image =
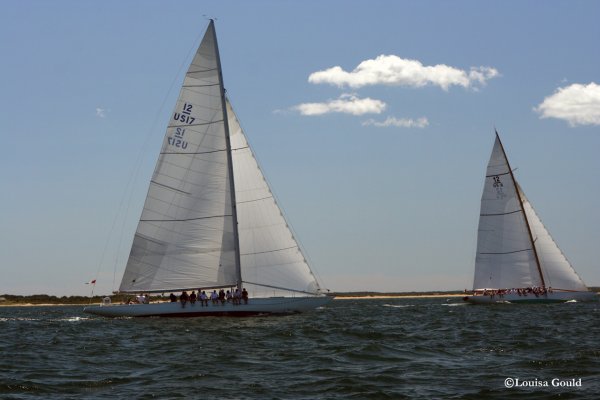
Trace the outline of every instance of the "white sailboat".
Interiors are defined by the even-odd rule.
[[[481,203],[473,291],[473,295],[464,297],[464,300],[473,303],[520,302],[562,302],[571,300],[588,301],[597,299],[596,294],[588,289],[550,235],[515,179],[499,137],[496,131],[496,139],[488,165]]]
[[[191,316],[281,314],[307,311],[326,304],[332,299],[323,293],[285,219],[258,165],[236,116],[225,94],[214,22],[211,20],[201,43],[186,74],[175,109],[170,119],[118,293],[168,293],[195,290],[246,288],[249,294],[248,304],[235,305],[230,303],[202,306],[200,302],[183,306],[178,302],[143,304],[102,305],[86,307],[85,312],[109,317],[128,316]]]

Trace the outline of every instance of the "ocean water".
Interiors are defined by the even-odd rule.
[[[82,314],[82,307],[0,307],[0,399],[307,399],[488,399],[524,398],[531,399],[597,399],[600,392],[600,303],[570,303],[546,305],[510,305],[476,306],[463,304],[459,298],[433,299],[338,300],[310,313],[280,317],[170,319],[106,319]]]

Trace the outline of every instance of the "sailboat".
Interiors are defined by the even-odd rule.
[[[174,111],[170,118],[118,292],[134,294],[162,293],[166,294],[187,291],[207,291],[247,289],[249,301],[208,303],[159,302],[148,304],[110,304],[107,298],[105,304],[86,307],[84,312],[109,317],[173,316],[178,317],[209,316],[237,316],[296,313],[312,310],[326,304],[332,299],[320,286],[287,223],[256,160],[225,91],[214,23],[212,19],[186,74]]]
[[[525,302],[544,302],[589,301],[598,299],[596,293],[590,292],[548,232],[515,178],[499,136],[496,131],[496,138],[487,169],[481,203],[473,291],[473,295],[463,297],[465,301],[472,303]]]

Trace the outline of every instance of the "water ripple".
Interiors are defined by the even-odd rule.
[[[521,397],[533,399],[560,398],[595,399],[600,391],[600,353],[596,343],[600,329],[598,304],[465,306],[457,300],[423,299],[335,301],[329,306],[311,313],[284,317],[173,319],[106,319],[86,316],[78,307],[2,307],[0,314],[0,399],[69,398],[183,398],[216,397],[224,399],[316,399],[493,398]],[[582,387],[529,387],[505,388],[505,378],[525,380],[582,379]]]

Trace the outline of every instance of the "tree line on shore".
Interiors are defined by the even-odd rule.
[[[27,295],[15,295],[5,294],[0,296],[0,305],[41,304],[71,304],[75,305],[95,303],[100,303],[106,295],[86,296],[56,296],[43,294]],[[332,292],[330,294],[336,297],[364,297],[387,296],[415,296],[438,295],[455,295],[465,293],[461,290],[454,291],[398,292],[375,292],[371,291],[351,292]],[[110,296],[112,303],[123,303],[133,296],[130,294],[116,294]],[[151,302],[164,300],[169,298],[166,296],[157,295],[149,297]],[[599,292],[600,287],[590,287],[590,291]]]

